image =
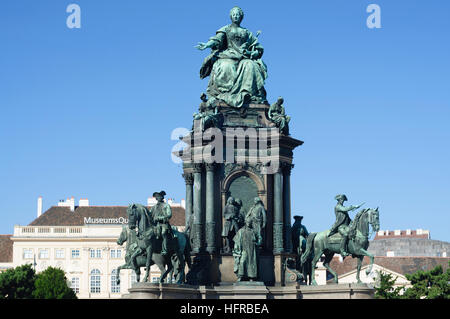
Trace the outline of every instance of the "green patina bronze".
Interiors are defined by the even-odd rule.
[[[259,197],[255,197],[253,206],[250,208],[246,216],[246,219],[250,219],[252,222],[252,227],[260,238],[264,237],[263,236],[263,231],[266,225],[267,220],[267,216],[266,211],[262,202],[260,198]]]
[[[309,258],[303,262],[301,260],[301,256],[306,250],[307,239],[309,235],[309,233],[307,229],[302,223],[303,216],[294,216],[294,223],[291,229],[292,243],[293,251],[296,256],[294,264],[294,269],[298,271],[298,276],[297,281],[307,283],[311,283],[312,280],[311,275],[311,258]]]
[[[211,37],[205,44],[201,42],[195,47],[200,50],[211,48],[211,53],[204,61],[200,71],[200,78],[210,77],[207,92],[209,99],[208,104],[213,105],[217,102],[223,101],[228,105],[234,107],[239,108],[248,103],[266,103],[266,92],[264,86],[265,80],[267,77],[267,68],[265,64],[261,59],[264,51],[263,47],[259,43],[257,37],[252,32],[240,26],[244,16],[243,10],[238,7],[233,7],[230,12],[231,24],[225,26],[216,31],[216,35]]]
[[[255,223],[254,219],[246,217],[245,226],[241,228],[233,239],[234,243],[233,253],[234,261],[234,271],[239,281],[254,281],[258,279],[258,268],[259,258],[257,249],[262,243],[262,238],[259,234],[253,227]]]
[[[268,116],[271,121],[275,123],[275,124],[279,129],[281,134],[289,135],[289,125],[290,117],[286,115],[285,114],[285,109],[282,104],[283,104],[284,100],[282,97],[279,97],[277,101],[269,107]]]
[[[191,267],[190,253],[191,249],[189,238],[186,234],[178,231],[175,227],[171,227],[168,221],[171,215],[171,209],[169,205],[165,204],[163,200],[164,192],[154,193],[159,203],[149,210],[145,206],[138,204],[132,204],[127,208],[128,226],[124,227],[117,241],[120,246],[127,242],[126,249],[125,264],[117,268],[117,281],[120,282],[120,269],[133,269],[136,274],[138,283],[140,280],[140,267],[146,267],[146,272],[143,280],[147,283],[151,265],[156,264],[161,272],[160,282],[164,282],[167,276],[171,282],[173,273],[177,283],[182,284],[185,280],[185,276],[184,269],[186,264]]]
[[[347,212],[358,208],[362,205],[356,206],[344,207],[343,202],[347,199],[345,195],[336,195],[338,202],[335,209],[336,217],[336,221],[330,230],[323,231],[318,233],[312,233],[308,235],[306,249],[301,258],[301,263],[306,263],[308,259],[312,259],[311,264],[312,273],[311,274],[313,285],[317,285],[314,276],[316,263],[324,253],[325,257],[323,264],[326,269],[333,275],[335,283],[338,283],[338,275],[330,268],[329,264],[335,253],[343,254],[343,256],[351,255],[353,258],[357,258],[357,274],[356,276],[358,283],[361,283],[360,276],[360,270],[364,256],[368,256],[370,260],[370,266],[366,271],[367,275],[371,272],[374,260],[374,256],[367,251],[369,244],[369,224],[374,232],[379,231],[379,214],[378,209],[363,209],[357,214],[352,222]]]

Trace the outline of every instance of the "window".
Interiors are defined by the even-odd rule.
[[[120,284],[117,284],[117,280],[116,282],[117,277],[117,273],[116,269],[114,269],[111,274],[111,293],[120,293]]]
[[[152,277],[152,283],[158,283],[160,279],[160,277]]]
[[[74,259],[79,258],[80,256],[80,250],[78,249],[72,249],[71,252],[71,258]]]
[[[24,249],[23,252],[23,258],[26,259],[32,259],[33,257],[33,250],[31,249]]]
[[[101,258],[101,249],[90,249],[90,257],[93,258]]]
[[[73,277],[71,280],[71,287],[77,295],[79,293],[80,289],[80,278],[78,277]]]
[[[64,259],[65,257],[65,253],[64,249],[56,249],[55,252],[55,258],[58,259]]]
[[[93,293],[100,293],[101,291],[101,278],[100,271],[97,269],[93,269],[90,274],[90,292]]]
[[[39,259],[48,259],[49,257],[49,250],[47,249],[42,249],[40,250],[39,251]]]
[[[113,258],[121,258],[121,249],[111,249],[110,252],[110,257]]]

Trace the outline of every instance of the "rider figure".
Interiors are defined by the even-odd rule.
[[[168,241],[172,233],[171,227],[168,220],[172,217],[172,213],[170,205],[164,202],[164,196],[167,194],[163,191],[153,193],[153,197],[157,200],[157,204],[150,209],[150,214],[152,218],[156,225],[156,238],[158,239],[162,237],[163,240],[162,243],[161,255],[168,255]]]
[[[348,227],[351,221],[348,212],[357,209],[363,205],[344,207],[343,203],[348,200],[345,194],[341,194],[334,197],[338,202],[335,208],[336,221],[331,228],[328,237],[333,235],[338,232],[342,235],[342,239],[340,245],[340,254],[344,257],[348,256],[347,250],[348,236]]]

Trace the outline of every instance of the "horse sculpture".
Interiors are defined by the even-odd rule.
[[[374,232],[378,231],[380,226],[379,221],[379,214],[378,209],[364,209],[359,212],[349,226],[342,226],[347,228],[350,234],[350,238],[348,244],[348,251],[353,258],[358,258],[357,263],[357,282],[361,284],[360,275],[361,266],[364,256],[370,257],[370,267],[366,270],[366,274],[370,273],[372,269],[374,260],[374,256],[367,251],[369,244],[369,224]],[[329,264],[335,253],[340,253],[340,243],[342,238],[339,232],[328,238],[329,230],[316,233],[310,233],[307,239],[306,251],[302,254],[301,263],[307,262],[308,258],[312,258],[311,265],[311,269],[312,285],[317,285],[315,278],[315,267],[323,253],[325,256],[323,265],[334,277],[334,282],[338,284],[338,277],[335,271],[330,268]]]
[[[128,221],[129,219],[128,227],[124,227],[117,242],[120,245],[127,241],[125,261],[125,264],[117,268],[117,282],[120,283],[120,269],[133,269],[136,274],[138,283],[140,280],[140,267],[146,267],[146,272],[143,280],[147,283],[150,271],[150,267],[155,263],[161,271],[160,283],[164,282],[168,274],[173,273],[176,279],[177,283],[184,283],[184,269],[186,262],[189,268],[191,267],[190,252],[191,248],[187,235],[179,231],[172,227],[172,238],[169,245],[169,253],[166,255],[161,255],[161,248],[162,244],[161,240],[157,238],[154,231],[155,225],[146,207],[138,204],[131,204],[127,209]],[[168,282],[173,280],[171,275]]]

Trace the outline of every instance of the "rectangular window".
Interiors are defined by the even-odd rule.
[[[26,259],[33,259],[33,250],[31,249],[24,249],[23,252],[23,258]]]
[[[79,293],[80,289],[80,278],[78,277],[73,277],[71,280],[71,287],[77,295]]]
[[[91,293],[100,293],[101,291],[100,286],[101,288],[101,282],[100,275],[91,275],[90,281],[91,285],[90,290]]]
[[[113,258],[121,258],[121,249],[111,249],[110,252],[110,257]]]
[[[65,257],[65,250],[63,249],[56,249],[55,252],[55,258],[58,259],[64,259]]]
[[[47,249],[40,249],[39,252],[39,259],[48,259],[49,257],[49,250]]]
[[[120,293],[120,284],[117,284],[117,278],[116,271],[114,270],[111,275],[111,293]]]
[[[78,249],[72,249],[71,252],[71,258],[74,259],[80,258],[80,250]]]
[[[93,258],[101,258],[101,249],[91,249],[90,252],[90,257]]]

